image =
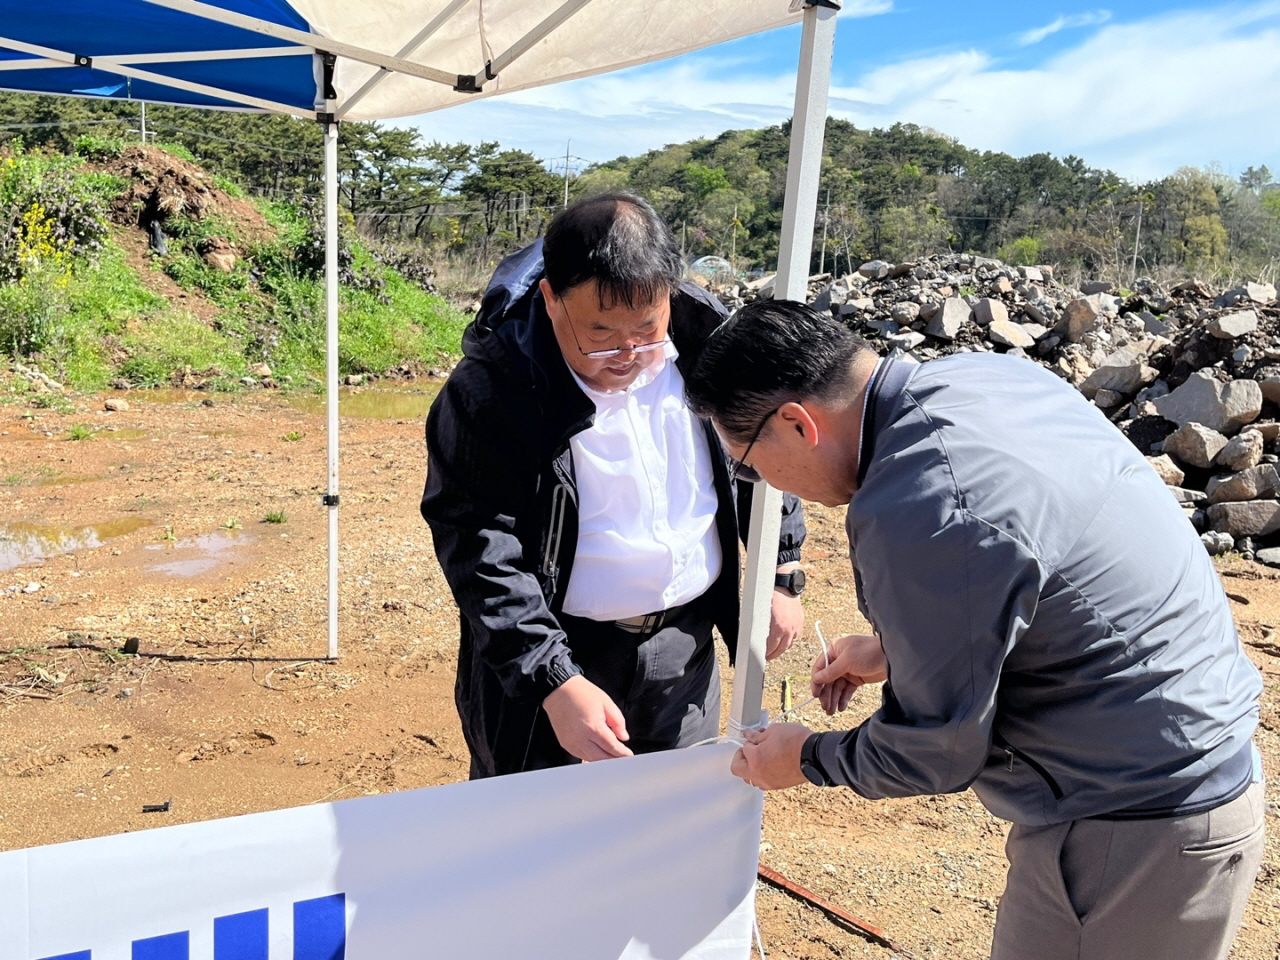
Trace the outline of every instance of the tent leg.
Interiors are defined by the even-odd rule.
[[[339,517],[338,476],[338,400],[338,320],[339,300],[338,277],[338,155],[338,123],[324,124],[324,209],[325,233],[326,367],[327,461],[327,494],[324,501],[328,514],[327,624],[328,632],[328,659],[335,659],[339,656],[338,635],[338,521]]]
[[[837,10],[810,2],[804,11],[802,41],[792,126],[775,298],[805,301],[814,233]],[[764,719],[762,713],[766,643],[768,634],[782,496],[779,491],[762,484],[757,486],[752,507],[734,677],[730,731],[756,725]]]

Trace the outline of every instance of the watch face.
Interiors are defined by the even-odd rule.
[[[791,589],[794,594],[799,595],[805,589],[806,581],[806,577],[805,573],[801,568],[791,573],[792,581]]]
[[[825,786],[825,781],[822,775],[811,763],[802,761],[801,766],[802,773],[809,782],[816,786]]]

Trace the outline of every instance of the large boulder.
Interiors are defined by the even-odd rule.
[[[1127,395],[1132,394],[1144,385],[1153,381],[1158,377],[1158,371],[1145,362],[1154,345],[1154,341],[1147,341],[1143,343],[1127,345],[1109,355],[1080,386],[1081,393],[1091,398],[1100,390],[1108,390]]]
[[[1185,478],[1185,474],[1168,455],[1163,454],[1159,456],[1147,456],[1147,460],[1165,484],[1174,487],[1180,486]]]
[[[1229,442],[1218,454],[1215,461],[1217,465],[1225,467],[1233,471],[1242,471],[1257,466],[1261,461],[1264,449],[1264,439],[1261,431],[1250,428],[1244,430]]]
[[[860,275],[869,279],[884,279],[889,273],[892,265],[880,260],[874,260],[864,263],[859,267],[858,272]]]
[[[1097,327],[1101,313],[1089,298],[1080,298],[1067,304],[1063,313],[1063,318],[1067,338],[1072,342],[1080,342],[1085,335]]]
[[[1027,350],[1035,345],[1035,336],[1021,325],[1006,319],[997,319],[990,322],[988,329],[989,339],[994,343],[1010,347],[1019,347]]]
[[[1256,312],[1251,310],[1233,312],[1214,318],[1206,325],[1210,334],[1219,339],[1235,339],[1255,331],[1258,326],[1258,317]]]
[[[972,311],[967,302],[959,297],[948,297],[929,321],[925,331],[928,335],[945,340],[954,340],[956,336],[964,325],[970,318]]]
[[[975,321],[980,325],[987,326],[997,321],[1009,321],[1008,309],[1005,304],[1000,300],[989,298],[978,299],[973,308]]]
[[[1159,415],[1181,426],[1191,423],[1198,423],[1223,434],[1232,435],[1240,427],[1256,419],[1261,412],[1263,397],[1259,384],[1252,380],[1236,380],[1225,384],[1216,379],[1211,370],[1202,369],[1191,375],[1183,384],[1167,396],[1153,401]]]
[[[1280,502],[1272,500],[1255,500],[1242,502],[1223,502],[1210,505],[1206,510],[1206,516],[1212,530],[1229,534],[1235,539],[1262,536],[1280,530]]]
[[[1273,465],[1267,464],[1253,467],[1240,472],[1210,479],[1205,491],[1209,503],[1252,501],[1274,496],[1280,486],[1280,476]]]
[[[1227,437],[1200,424],[1192,422],[1184,425],[1171,434],[1164,438],[1162,450],[1183,463],[1200,468],[1207,468],[1211,466],[1218,454],[1228,443]]]

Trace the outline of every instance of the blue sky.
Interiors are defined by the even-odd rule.
[[[1061,156],[1072,154],[1136,181],[1160,177],[1182,166],[1217,165],[1230,174],[1265,163],[1280,176],[1280,0],[1179,6],[1157,0],[1122,0],[1104,5],[1028,2],[941,3],[936,0],[848,0],[838,23],[830,111],[865,128],[910,121],[957,138],[967,146],[1022,155],[1045,151]],[[413,119],[427,138],[444,141],[495,139],[545,157],[563,157],[568,139],[575,164],[601,161],[731,129],[772,125],[790,116],[800,32],[793,26],[639,68],[477,102]]]

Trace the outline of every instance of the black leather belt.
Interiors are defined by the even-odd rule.
[[[647,635],[655,633],[685,610],[689,604],[685,604],[657,612],[613,621],[614,625],[625,632],[640,635]]]

